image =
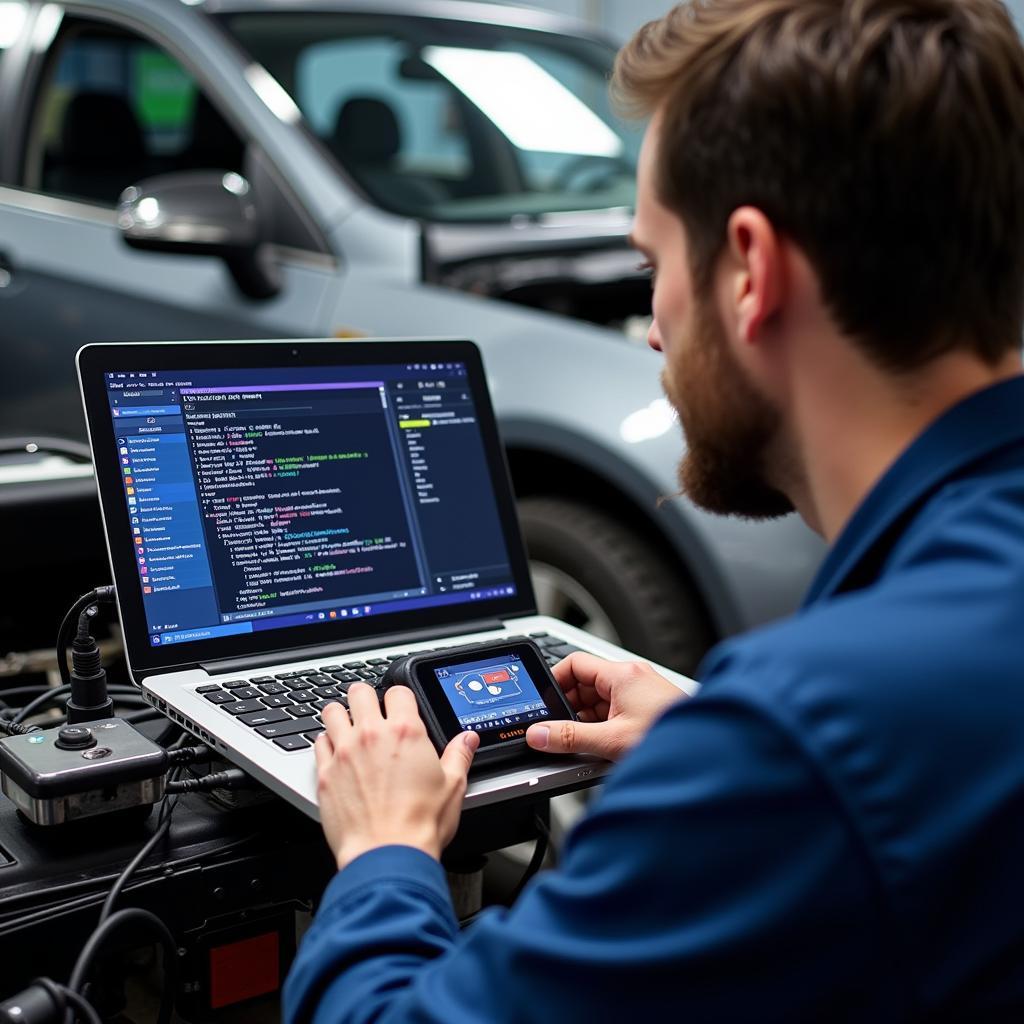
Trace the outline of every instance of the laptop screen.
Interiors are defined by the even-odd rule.
[[[476,608],[519,596],[467,359],[449,358],[386,360],[360,365],[185,367],[107,369],[102,375],[111,462],[117,467],[117,500],[123,513],[106,527],[129,547],[149,648],[181,648],[173,662],[191,661],[190,652],[215,640],[273,640],[264,634],[305,629],[309,644],[323,642],[310,627],[337,623],[336,635],[371,635],[399,615],[448,608],[455,618],[473,616]]]

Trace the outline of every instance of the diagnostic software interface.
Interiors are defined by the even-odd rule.
[[[379,366],[108,373],[106,382],[141,591],[152,645],[179,644],[234,634],[515,595],[515,587],[464,363],[383,365]]]
[[[479,731],[486,731],[501,726],[516,725],[526,722],[550,717],[550,712],[520,658],[512,653],[473,662],[435,668],[435,674],[462,728]]]

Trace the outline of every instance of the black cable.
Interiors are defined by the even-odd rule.
[[[122,871],[108,893],[101,910],[99,918],[100,926],[111,916],[114,904],[133,873],[168,833],[171,822],[171,817],[169,813],[166,818],[136,855]]]
[[[550,833],[547,825],[539,815],[535,815],[534,823],[538,828],[539,833],[531,859],[523,875],[512,894],[511,899],[512,904],[516,901],[528,883],[539,871],[549,847]]]
[[[166,798],[169,788],[165,788],[165,795],[158,819],[158,826],[154,833],[117,877],[106,898],[101,909],[99,920],[100,925],[111,915],[114,904],[130,878],[141,864],[169,832],[173,812],[177,804],[177,798],[169,801]],[[169,753],[170,758],[180,758],[185,751],[195,749],[181,747],[185,737],[184,734]],[[172,769],[169,778],[168,787],[173,784],[177,773]]]
[[[103,1024],[98,1012],[82,995],[65,986],[57,986],[66,1001],[71,1004],[75,1011],[90,1024]]]
[[[177,977],[178,969],[176,944],[167,926],[155,914],[139,908],[126,908],[115,913],[100,924],[87,941],[75,964],[68,986],[73,991],[81,995],[84,985],[97,954],[110,935],[127,924],[142,924],[154,933],[164,952],[164,982],[158,1024],[170,1024],[173,1005],[174,994],[177,988]]]
[[[17,722],[0,720],[0,733],[8,735],[19,735],[27,733],[39,731],[39,726],[35,725],[25,725]]]
[[[169,762],[173,765],[191,764],[195,762],[211,760],[214,755],[212,750],[205,744],[198,744],[192,746],[175,748],[169,751]]]
[[[3,1020],[28,1019],[35,1021],[53,1018],[55,1012],[66,1018],[69,1003],[75,1013],[75,1019],[83,1019],[89,1024],[102,1024],[98,1012],[80,995],[67,987],[47,977],[38,977],[27,988],[2,1004],[0,1011]],[[40,1004],[34,994],[40,990],[45,993],[51,1004],[47,1007]]]
[[[196,778],[171,781],[167,783],[166,792],[171,793],[179,793],[205,791],[217,788],[238,788],[250,782],[250,778],[243,770],[233,768]]]
[[[3,689],[0,689],[0,703],[6,704],[9,697],[37,693],[50,689],[49,684],[41,683],[32,685],[28,685]]]
[[[54,700],[70,692],[70,685],[63,685],[41,694],[19,710],[12,720],[15,724],[21,722]]]

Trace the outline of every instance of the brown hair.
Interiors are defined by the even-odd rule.
[[[706,286],[724,244],[728,217],[740,205],[755,205],[808,254],[818,273],[825,298],[842,331],[856,338],[879,364],[895,370],[912,368],[956,346],[967,346],[992,363],[1020,344],[1024,306],[1024,50],[1004,5],[996,0],[690,0],[640,30],[618,56],[613,85],[620,101],[636,115],[662,114],[656,175],[660,200],[680,216],[687,230],[695,278]]]

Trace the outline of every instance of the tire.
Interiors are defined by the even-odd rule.
[[[519,501],[519,512],[541,615],[546,613],[691,677],[699,662],[714,640],[708,616],[697,594],[658,547],[640,536],[638,531],[590,505],[555,497],[529,497]]]

